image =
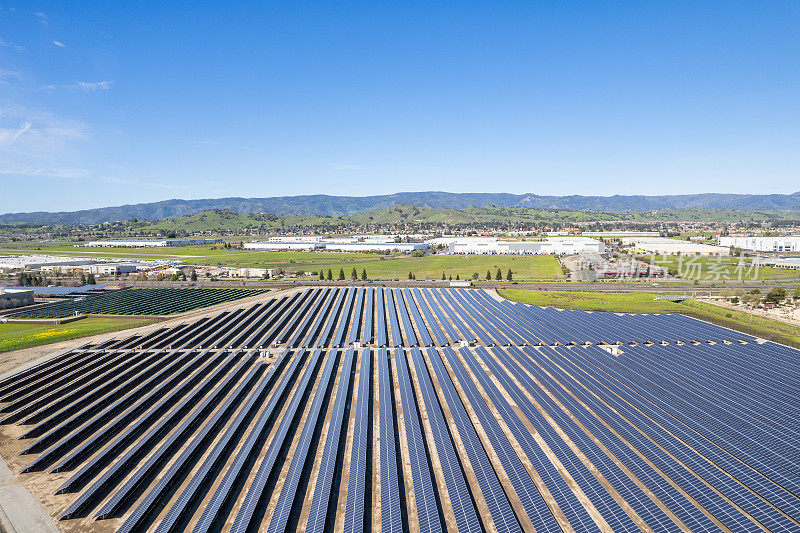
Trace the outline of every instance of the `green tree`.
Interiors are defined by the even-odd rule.
[[[339,277],[338,275],[338,280],[345,280],[345,274],[343,268],[340,268]]]
[[[765,299],[766,302],[772,302],[777,304],[785,300],[787,295],[786,289],[781,287],[775,287],[769,291]]]
[[[358,274],[356,268],[354,267],[351,272],[351,280],[353,281],[357,281],[358,277]]]
[[[362,269],[361,277],[362,281],[367,281],[367,273],[365,269]]]
[[[323,270],[320,270],[319,273],[319,279],[320,281],[324,281],[325,279],[325,274]]]
[[[86,283],[92,285],[96,284],[96,280],[94,275],[95,274],[91,273],[87,276]]]
[[[328,269],[327,274],[327,280],[332,280],[333,278],[332,270],[330,269]]]
[[[79,278],[80,283],[83,285],[87,284],[86,283],[86,276],[83,270],[81,270]]]
[[[413,274],[410,270],[408,274],[408,279],[411,280],[413,280],[414,279]]]
[[[196,282],[197,280],[197,274],[194,270],[191,272],[190,279],[192,282]]]
[[[502,272],[500,268],[498,268],[496,273],[495,278],[497,280],[502,280]]]
[[[472,278],[474,280],[478,280],[479,276],[478,272],[474,272]]]
[[[487,269],[486,277],[486,281],[491,281],[492,278],[491,271]]]
[[[512,281],[513,277],[512,272],[513,271],[509,268],[507,272],[506,279],[508,281]]]
[[[442,273],[442,278],[441,278],[443,281],[446,280],[445,272],[443,270]]]
[[[449,277],[449,281],[452,281],[453,279],[451,274]]]
[[[456,276],[456,280],[460,280],[460,275],[457,274]]]
[[[796,299],[800,299],[800,285],[796,287],[793,293],[793,298]]]

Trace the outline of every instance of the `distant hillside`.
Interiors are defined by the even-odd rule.
[[[703,221],[732,222],[746,220],[766,221],[787,218],[800,219],[800,211],[784,211],[780,212],[695,209],[650,211],[646,212],[628,211],[605,212],[559,209],[540,209],[490,206],[459,209],[440,209],[425,207],[400,205],[355,215],[325,216],[303,215],[281,215],[254,213],[236,213],[226,209],[216,209],[165,220],[138,229],[142,232],[181,232],[185,233],[247,231],[254,230],[261,232],[294,230],[300,227],[324,232],[326,228],[335,228],[343,226],[364,227],[381,224],[430,224],[455,226],[463,224],[498,224],[511,223],[521,225],[540,222],[593,222],[615,220],[638,222],[661,221]]]
[[[319,195],[258,198],[230,198],[191,200],[169,200],[152,203],[128,205],[69,212],[48,212],[14,213],[0,215],[0,224],[93,224],[133,219],[146,220],[161,220],[179,217],[213,209],[226,209],[240,214],[265,213],[280,215],[312,215],[333,217],[359,214],[400,205],[410,205],[435,209],[461,209],[486,206],[603,211],[649,211],[669,209],[691,209],[769,211],[800,210],[800,193],[763,195],[723,194],[714,193],[690,195],[650,196],[542,196],[531,194],[422,192],[403,192],[389,195],[357,197]]]

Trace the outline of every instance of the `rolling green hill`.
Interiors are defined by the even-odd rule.
[[[344,227],[363,228],[373,225],[424,225],[453,226],[473,224],[526,224],[556,222],[564,223],[618,220],[634,222],[675,221],[733,222],[746,220],[761,221],[800,219],[800,212],[789,211],[781,212],[698,209],[647,211],[621,211],[615,212],[492,206],[451,209],[399,205],[360,214],[335,216],[295,215],[283,215],[256,213],[238,213],[225,209],[214,209],[163,221],[141,228],[141,232],[223,232],[255,230],[261,232],[274,232],[278,233],[301,228],[319,233]]]
[[[598,196],[543,196],[531,194],[485,193],[454,193],[438,191],[425,191],[361,197],[351,196],[311,195],[259,198],[243,198],[237,197],[190,200],[174,199],[151,203],[107,207],[69,212],[40,212],[0,214],[0,224],[94,224],[135,219],[148,221],[175,218],[213,209],[225,209],[239,213],[266,213],[300,215],[321,215],[332,217],[365,213],[398,205],[416,205],[439,209],[465,209],[471,206],[486,207],[492,205],[533,209],[557,209],[620,212],[631,210],[642,212],[683,209],[783,212],[800,210],[800,193],[759,195],[747,194],[702,194],[655,196],[630,195]]]

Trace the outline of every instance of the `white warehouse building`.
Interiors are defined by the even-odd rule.
[[[132,240],[118,240],[96,241],[91,241],[84,246],[91,247],[161,247],[186,246],[213,244],[220,244],[223,242],[221,238],[188,238],[184,239],[172,239],[152,240],[148,239]]]
[[[775,236],[771,237],[763,236],[737,237],[732,236],[718,237],[718,244],[724,247],[728,247],[732,246],[746,250],[766,252],[800,252],[800,235],[790,235],[788,236]]]
[[[331,242],[324,244],[326,250],[331,251],[354,252],[364,252],[377,251],[381,252],[394,251],[409,253],[418,250],[425,250],[429,247],[427,243],[396,243],[392,242],[388,243],[376,242]]]
[[[541,241],[502,241],[495,238],[460,238],[448,239],[447,245],[449,254],[485,255],[493,254],[536,255],[571,255],[583,253],[603,253],[607,250],[601,241],[585,237],[552,237]]]
[[[261,242],[255,241],[253,242],[245,242],[242,246],[246,249],[265,251],[310,251],[324,248],[322,243],[310,241],[279,241]]]

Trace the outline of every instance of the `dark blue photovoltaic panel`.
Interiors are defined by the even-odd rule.
[[[411,347],[418,345],[417,337],[414,331],[406,305],[401,290],[393,289],[392,291],[394,299],[399,309],[399,315],[402,321],[405,344]]]
[[[371,495],[366,495],[367,453],[369,426],[372,422],[370,416],[370,391],[372,384],[372,351],[368,348],[361,353],[357,395],[352,442],[352,446],[344,521],[344,531],[360,532],[364,530],[365,507],[370,504]],[[315,525],[315,530],[319,529]]]
[[[349,335],[348,336],[348,344],[353,344],[359,340],[359,332],[362,325],[362,320],[364,309],[364,303],[365,289],[361,288],[356,289],[356,300],[353,307],[353,311]]]
[[[392,291],[389,289],[384,289],[383,292],[386,300],[387,316],[388,316],[391,333],[391,338],[390,345],[393,347],[402,346],[403,342]]]
[[[427,451],[424,442],[411,381],[409,374],[404,350],[398,348],[394,353],[397,370],[399,387],[402,405],[407,447],[409,455],[415,501],[420,532],[438,532],[442,529],[438,514],[438,508],[431,475],[427,462]]]
[[[316,385],[316,391],[293,455],[275,508],[269,519],[268,533],[281,533],[285,531],[287,522],[296,498],[301,476],[306,463],[323,404],[328,400],[328,385],[335,368],[337,360],[336,352],[330,352],[322,374]],[[243,514],[240,522],[238,514],[231,531],[245,531],[248,527],[251,518]],[[273,447],[280,449],[276,438],[271,444],[262,466],[273,457],[270,452]],[[345,358],[351,362],[353,350],[349,349]],[[282,424],[289,418],[286,413]],[[251,485],[248,497],[253,489]],[[295,398],[299,397],[296,392]],[[254,481],[261,479],[257,477]]]
[[[391,393],[392,384],[388,366],[388,355],[386,349],[382,348],[377,353],[376,357],[378,366],[380,449],[379,463],[380,469],[381,532],[401,533],[402,529],[402,523],[399,479],[397,472],[397,454],[396,443],[393,425],[394,416],[393,403]]]
[[[364,324],[361,340],[363,344],[370,343],[375,338],[374,329],[374,289],[370,288],[366,290],[365,299]]]
[[[424,404],[438,456],[457,526],[459,532],[481,532],[481,526],[474,507],[454,448],[426,366],[422,352],[415,348],[411,353]]]
[[[376,338],[375,342],[378,347],[385,347],[388,343],[388,339],[386,327],[386,323],[384,299],[384,291],[381,289],[375,289],[376,296],[375,305],[376,314],[375,312],[376,328]]]
[[[547,530],[555,525],[551,514],[516,452],[492,413],[482,398],[477,388],[454,350],[447,348],[443,352],[468,398],[469,403],[477,416],[487,436],[525,511],[527,517],[537,530]],[[513,423],[517,418],[503,400],[499,407],[507,407],[500,413],[505,421]],[[489,392],[491,401],[497,406],[499,399],[492,388]],[[459,351],[470,356],[467,348]],[[570,521],[579,525],[579,521]],[[514,418],[509,417],[510,412]]]
[[[448,340],[433,315],[422,293],[419,289],[413,289],[413,294],[419,304],[419,308],[421,308],[427,322],[428,330],[432,332],[439,346],[444,346],[448,344]],[[453,333],[454,337],[457,337],[454,332]]]
[[[407,307],[410,311],[413,321],[416,326],[416,330],[419,335],[419,344],[425,347],[433,345],[433,341],[426,327],[419,309],[416,304],[409,289],[402,289],[402,298],[405,302],[404,307]]]
[[[123,500],[129,497],[144,476],[151,475],[170,453],[174,453],[176,445],[191,436],[191,432],[210,412],[216,402],[224,397],[229,391],[231,386],[240,375],[241,371],[245,369],[250,361],[244,359],[214,391],[203,402],[193,414],[189,416],[147,460],[136,472],[132,478],[127,479],[123,487],[116,491],[97,513],[94,518],[100,519],[118,512]],[[254,365],[234,391],[225,401],[217,414],[206,422],[203,427],[213,427],[220,416],[220,412],[225,412],[254,382],[263,369],[263,365]]]
[[[327,511],[332,496],[331,490],[342,428],[344,414],[346,409],[354,354],[354,349],[348,349],[345,353],[333,408],[331,415],[320,465],[316,480],[311,507],[305,531],[310,532],[320,532],[324,530]],[[309,427],[308,422],[305,427]]]
[[[242,470],[248,457],[252,453],[261,433],[273,415],[277,405],[289,384],[293,382],[295,374],[303,357],[298,352],[278,386],[271,396],[270,400],[250,432],[247,439],[226,471],[221,483],[205,506],[199,521],[195,527],[195,531],[208,531],[216,520],[219,512],[224,503],[229,497],[229,493],[237,478],[242,474]],[[303,391],[308,383],[318,360],[321,350],[317,349],[312,353],[301,384]],[[259,483],[247,493],[245,500],[248,501],[248,495],[257,491],[259,496],[263,486]],[[250,496],[250,507],[245,510],[251,515],[255,507]],[[262,467],[266,467],[262,461]],[[301,396],[297,394],[294,398]],[[263,468],[259,468],[260,473]],[[240,508],[240,513],[244,512]]]
[[[445,397],[446,402],[463,444],[495,527],[499,531],[503,533],[515,532],[520,530],[520,526],[477,433],[454,386],[442,360],[436,350],[428,349],[426,353],[433,367],[435,375]]]

